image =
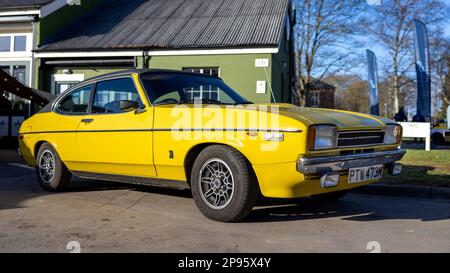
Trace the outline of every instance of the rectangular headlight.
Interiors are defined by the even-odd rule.
[[[384,144],[388,145],[393,144],[397,144],[401,142],[402,134],[402,127],[399,125],[387,125],[385,134],[384,143]]]
[[[336,126],[330,125],[316,125],[309,128],[309,135],[308,140],[309,150],[319,150],[332,149],[336,148],[337,138],[337,130]]]

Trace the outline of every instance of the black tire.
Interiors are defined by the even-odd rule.
[[[346,195],[347,195],[349,191],[347,190],[342,190],[344,191],[339,191],[327,193],[312,196],[310,197],[316,200],[328,202],[333,202],[338,200],[342,198]]]
[[[191,189],[193,197],[197,206],[204,216],[212,220],[223,222],[235,222],[243,219],[250,213],[256,202],[258,196],[259,188],[253,171],[249,163],[244,156],[236,150],[223,145],[213,145],[206,148],[199,154],[194,163],[191,175]],[[228,202],[225,196],[219,197],[219,205],[215,205],[218,194],[213,194],[210,196],[206,197],[207,193],[211,191],[216,191],[218,186],[213,183],[219,184],[221,189],[230,183],[230,177],[233,181],[232,192],[229,189],[222,192],[227,192]],[[227,169],[226,173],[232,174],[229,178],[219,177],[219,179],[211,179],[208,175],[214,175],[208,166],[212,166],[214,171],[214,163],[220,171],[220,163],[223,170]],[[206,180],[212,182],[208,183],[201,183]],[[203,180],[199,181],[200,177]],[[214,199],[214,204],[211,203]]]
[[[66,167],[53,147],[48,143],[43,143],[39,149],[36,159],[36,171],[39,183],[45,190],[54,192],[63,190],[67,188],[69,183],[71,179],[71,174]],[[52,157],[53,163],[54,164],[50,164],[54,170],[52,176],[46,175],[46,169],[41,168],[42,163],[41,161],[45,162],[45,159],[42,157]]]
[[[445,144],[445,140],[443,136],[440,134],[434,133],[436,134],[433,134],[431,138],[432,138],[432,140],[433,144],[438,145],[443,145]]]

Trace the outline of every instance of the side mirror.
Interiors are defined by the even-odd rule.
[[[137,109],[141,106],[140,105],[138,102],[129,100],[122,100],[118,103],[120,103],[119,107],[121,111],[132,111]]]

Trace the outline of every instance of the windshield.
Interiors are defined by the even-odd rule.
[[[231,88],[224,83],[221,79],[207,76],[183,73],[169,72],[149,72],[141,75],[141,81],[153,105],[191,103],[198,102],[210,104],[246,104],[250,103]]]

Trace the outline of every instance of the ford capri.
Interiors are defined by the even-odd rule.
[[[322,200],[337,200],[351,189],[378,181],[385,175],[399,175],[403,168],[398,162],[406,152],[400,148],[402,128],[391,120],[366,114],[335,110],[298,107],[290,104],[254,104],[245,99],[218,77],[187,72],[164,70],[131,70],[104,75],[78,84],[59,96],[22,124],[19,135],[20,154],[29,165],[35,167],[40,185],[48,191],[61,191],[67,187],[73,175],[84,178],[191,190],[196,205],[205,216],[213,220],[227,222],[239,221],[248,215],[259,198],[289,198],[310,197]]]

